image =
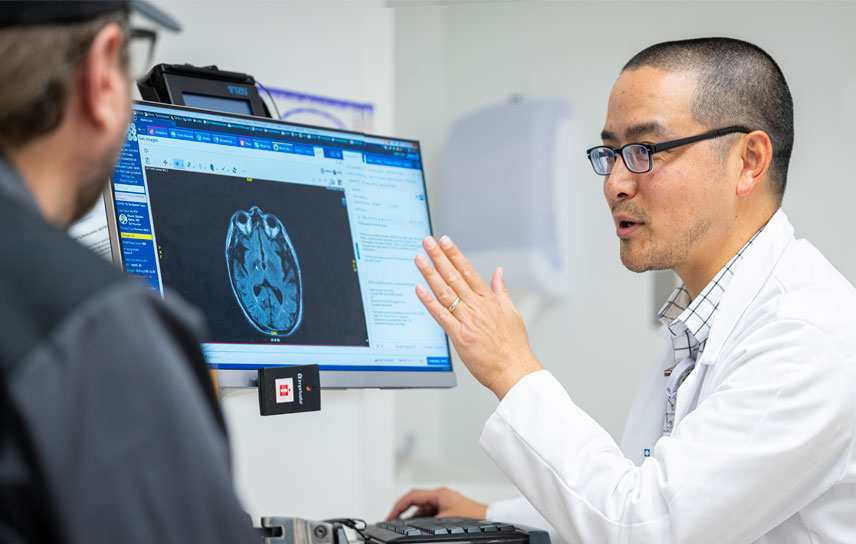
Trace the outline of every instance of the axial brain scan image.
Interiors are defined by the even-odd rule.
[[[296,253],[281,220],[273,214],[266,214],[257,206],[252,206],[249,211],[239,210],[231,216],[226,242],[226,262],[233,292],[246,317],[254,327],[263,333],[275,336],[288,336],[299,328],[303,314],[302,301],[302,280]]]

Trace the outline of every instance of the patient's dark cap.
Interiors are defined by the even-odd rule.
[[[148,2],[140,0],[85,0],[81,1],[67,0],[0,0],[0,28],[4,27],[51,24],[63,24],[87,21],[106,14],[121,11],[129,12],[134,11],[146,17],[156,23],[170,30],[177,31],[181,29],[180,24],[172,17]]]

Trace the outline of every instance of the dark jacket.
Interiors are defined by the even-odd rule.
[[[253,542],[251,526],[233,491],[226,431],[200,347],[201,318],[194,311],[174,300],[165,302],[142,284],[127,277],[44,220],[16,171],[0,156],[0,542],[137,542],[150,544],[172,542]]]

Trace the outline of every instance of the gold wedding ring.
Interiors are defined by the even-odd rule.
[[[456,297],[456,299],[448,308],[449,313],[453,313],[455,310],[459,305],[461,301],[460,297]]]

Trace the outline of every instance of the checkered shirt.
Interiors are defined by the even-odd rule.
[[[763,229],[763,226],[718,273],[693,301],[689,295],[683,284],[675,289],[658,314],[659,319],[670,333],[673,348],[675,364],[685,359],[697,361],[704,349],[714,317],[727,286],[732,278],[737,267],[742,260],[745,252]],[[663,429],[663,436],[670,435],[673,427],[677,393],[673,396],[669,397],[667,392],[667,403]],[[678,382],[678,387],[690,375],[695,363],[684,371]]]

